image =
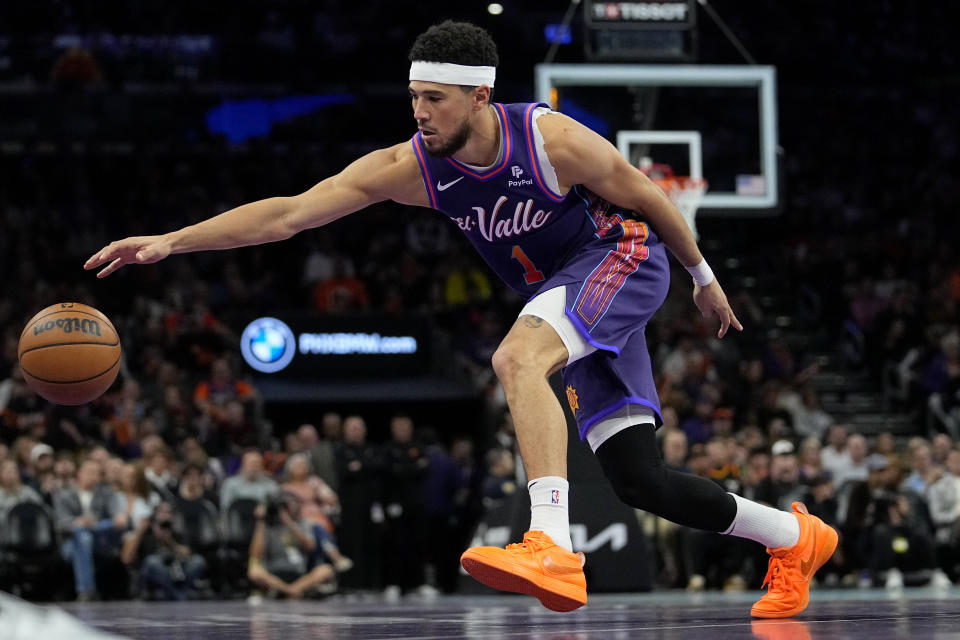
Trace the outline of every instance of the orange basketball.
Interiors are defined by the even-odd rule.
[[[27,324],[20,337],[18,349],[18,358],[26,383],[39,395],[54,403],[64,405],[79,405],[97,398],[109,388],[118,374],[122,352],[118,335],[110,320],[98,310],[83,304],[67,302],[53,305],[37,313]]]

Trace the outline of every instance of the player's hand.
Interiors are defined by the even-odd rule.
[[[106,277],[121,267],[127,264],[148,264],[157,262],[167,257],[171,251],[169,242],[164,235],[148,236],[131,237],[112,242],[89,258],[84,265],[84,270],[91,270],[106,264],[108,265],[97,274],[98,278]]]
[[[704,318],[709,318],[715,315],[720,319],[721,326],[717,334],[718,338],[723,338],[731,325],[740,332],[744,329],[733,312],[725,295],[717,279],[715,277],[705,288],[695,284],[693,296],[694,301]]]

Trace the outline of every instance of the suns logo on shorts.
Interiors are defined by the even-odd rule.
[[[571,385],[567,385],[566,391],[567,399],[572,411],[575,413],[579,408],[579,400],[577,392]]]

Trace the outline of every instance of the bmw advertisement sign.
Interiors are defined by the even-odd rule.
[[[287,324],[278,319],[270,317],[263,317],[255,320],[246,327],[241,337],[241,351],[244,359],[251,368],[264,373],[273,373],[281,370],[288,366],[295,355],[296,347],[296,340],[292,331]]]
[[[429,367],[429,341],[430,323],[419,317],[369,314],[331,316],[313,313],[291,313],[276,317],[259,317],[249,322],[241,334],[241,351],[244,361],[254,370],[262,373],[288,375],[299,378],[317,378],[347,375],[377,377],[425,372]]]

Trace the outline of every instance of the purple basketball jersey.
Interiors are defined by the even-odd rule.
[[[493,104],[500,123],[503,154],[495,166],[481,173],[452,159],[428,156],[419,133],[412,139],[431,206],[444,213],[454,221],[500,278],[525,299],[558,286],[567,287],[566,313],[578,330],[599,351],[564,368],[564,383],[583,438],[591,425],[629,403],[651,407],[659,415],[659,404],[643,333],[646,323],[663,301],[669,284],[669,271],[664,247],[650,227],[578,184],[565,195],[552,192],[547,185],[537,159],[533,129],[533,111],[542,103],[501,104]]]

